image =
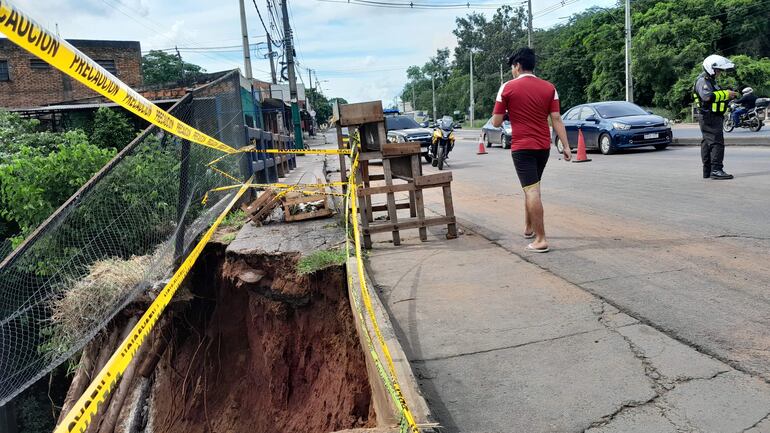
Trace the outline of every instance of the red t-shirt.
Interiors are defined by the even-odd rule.
[[[554,85],[547,81],[530,74],[524,74],[502,85],[499,91],[493,113],[502,115],[508,113],[512,129],[512,138],[511,147],[512,151],[521,150],[530,150],[549,149],[551,144],[551,137],[548,119],[551,112],[560,112],[560,107],[558,94]]]

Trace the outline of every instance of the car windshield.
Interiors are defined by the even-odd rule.
[[[594,107],[602,118],[612,118],[630,116],[647,115],[648,113],[640,107],[631,103],[622,102],[618,103],[598,105]]]
[[[420,125],[413,119],[409,117],[405,116],[389,116],[385,118],[387,131],[396,130],[411,129],[416,128],[420,128]]]

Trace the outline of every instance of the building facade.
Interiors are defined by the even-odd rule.
[[[29,108],[55,104],[96,102],[100,100],[100,96],[80,83],[60,72],[43,61],[6,39],[0,39],[0,108]],[[133,41],[67,40],[73,45],[122,81],[134,88],[142,85],[141,58],[140,42]]]

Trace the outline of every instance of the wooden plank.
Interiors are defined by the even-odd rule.
[[[382,153],[380,152],[361,152],[359,155],[359,160],[361,161],[365,161],[378,160],[382,159]]]
[[[370,174],[369,176],[369,180],[372,181],[384,181],[385,179],[385,178],[384,174]]]
[[[415,190],[415,185],[410,183],[406,184],[402,184],[381,186],[375,187],[363,188],[359,189],[360,193],[366,196],[371,196],[371,195],[391,193],[400,192],[411,191]]]
[[[388,210],[387,205],[377,205],[372,207],[372,211],[375,212],[381,212],[386,211]],[[410,203],[397,203],[396,206],[397,209],[410,209]]]
[[[452,196],[451,193],[451,187],[448,185],[443,187],[443,191],[445,206],[445,210],[447,217],[452,218],[452,222],[448,224],[448,228],[447,239],[453,239],[457,238],[457,231],[454,213]]]
[[[368,228],[363,230],[371,234],[394,231],[394,229],[403,230],[418,228],[424,226],[430,226],[452,224],[456,223],[455,217],[440,216],[442,217],[434,217],[426,218],[422,221],[415,219],[409,219],[400,221],[398,224],[393,224],[389,222],[377,223],[371,224]]]
[[[391,191],[387,193],[387,203],[389,220],[394,223],[396,228],[392,232],[393,245],[397,246],[401,244],[400,234],[397,228],[398,226],[398,215],[396,206],[394,193]],[[391,173],[390,159],[383,159],[383,167],[385,178],[386,186],[393,186],[393,181]]]
[[[349,126],[382,121],[384,118],[383,110],[381,101],[374,101],[370,102],[349,104],[343,104],[339,105],[339,124],[342,126]]]
[[[421,187],[429,187],[435,185],[440,185],[447,184],[451,182],[453,178],[451,171],[447,172],[435,174],[420,176],[415,177],[414,182],[416,186]]]
[[[325,208],[310,212],[305,212],[295,215],[285,214],[285,222],[293,222],[306,220],[318,218],[330,217],[334,213],[331,209]]]
[[[424,221],[425,217],[423,192],[421,188],[417,188],[414,193],[414,203],[416,215],[418,221]],[[422,168],[420,158],[420,156],[412,157],[412,170],[415,176],[422,175]],[[422,242],[427,241],[427,230],[424,224],[419,227],[419,235]]]
[[[383,157],[403,156],[408,155],[421,154],[421,148],[420,143],[416,142],[407,142],[405,143],[386,143],[382,145],[382,153]]]
[[[415,176],[412,164],[412,160],[415,156],[405,155],[407,156],[392,157],[388,157],[388,159],[391,163],[392,175],[396,178],[411,181]]]

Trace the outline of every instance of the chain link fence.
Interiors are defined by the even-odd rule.
[[[207,164],[223,155],[212,149],[184,141],[152,125],[127,146],[12,253],[8,245],[0,245],[0,406],[4,404],[81,349],[122,309],[146,289],[168,277],[174,261],[186,253],[200,233],[205,230],[226,205],[228,194],[212,195],[206,206],[200,202],[209,189],[234,183]],[[234,71],[217,80],[190,92],[170,110],[172,115],[237,149],[246,143],[241,95],[240,73]],[[244,155],[231,155],[216,163],[216,168],[239,179],[245,178],[241,165]]]

